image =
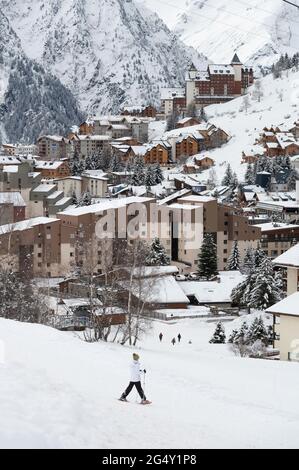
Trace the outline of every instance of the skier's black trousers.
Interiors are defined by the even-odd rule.
[[[135,386],[142,400],[146,400],[146,398],[143,390],[141,384],[140,380],[139,382],[130,382],[130,383],[123,395],[125,398],[129,395],[133,388]]]

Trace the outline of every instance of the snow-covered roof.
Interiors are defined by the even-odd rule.
[[[19,169],[20,168],[16,165],[7,165],[3,166],[3,172],[8,173],[18,173]]]
[[[46,135],[39,137],[38,141],[44,138],[54,141],[59,142],[63,141],[65,138],[63,136],[55,135]]]
[[[292,247],[284,253],[283,254],[279,256],[273,261],[275,265],[292,267],[299,268],[299,242],[298,244]]]
[[[184,281],[179,283],[181,287],[187,296],[195,296],[199,303],[209,304],[222,303],[231,303],[231,291],[246,278],[238,271],[224,271],[219,273],[220,282],[214,281],[203,282],[193,281]]]
[[[111,136],[107,135],[77,135],[76,134],[75,139],[82,141],[109,141],[111,140]]]
[[[125,198],[117,199],[107,199],[100,203],[91,205],[92,206],[86,206],[67,209],[63,212],[59,215],[81,216],[80,215],[96,213],[111,209],[116,209],[131,204],[140,204],[148,202],[153,200],[152,198],[144,197],[137,197],[134,196]]]
[[[234,75],[234,68],[230,65],[225,65],[219,64],[221,65],[213,64],[212,64],[208,66],[208,67],[211,74],[221,74],[230,75]]]
[[[64,161],[39,161],[41,160],[37,161],[35,165],[35,169],[39,170],[46,169],[55,170],[65,163]]]
[[[19,165],[23,162],[22,161],[20,158],[8,156],[0,156],[0,165]]]
[[[11,224],[8,224],[0,226],[0,235],[6,234],[11,232],[14,231],[21,231],[29,229],[35,226],[42,225],[47,225],[56,222],[58,222],[58,219],[53,218],[41,217],[37,217],[35,218],[29,219]]]
[[[254,225],[254,226],[261,229],[262,233],[264,232],[271,231],[275,230],[273,231],[288,229],[294,229],[299,228],[299,225],[288,224],[284,223],[275,223],[272,222],[268,223],[260,224]]]
[[[36,193],[37,192],[42,192],[46,193],[51,191],[56,188],[56,185],[54,184],[42,184],[34,188],[32,192]]]
[[[199,196],[193,195],[189,195],[191,196],[186,196],[179,199],[178,202],[184,202],[201,203],[214,201],[217,199],[214,197],[205,196],[197,195]]]
[[[48,196],[47,200],[48,198],[48,200],[55,199],[63,195],[64,194],[63,191],[56,191],[54,192]]]
[[[184,98],[185,96],[185,88],[161,88],[161,100],[167,100],[175,98]]]
[[[135,155],[144,156],[148,150],[148,146],[143,145],[141,146],[131,146],[131,148]]]
[[[188,189],[183,189],[181,190],[176,192],[170,195],[159,201],[158,200],[158,205],[162,205],[170,203],[174,200],[186,195],[190,193],[190,190]]]
[[[179,270],[176,266],[142,266],[141,269],[137,268],[133,270],[133,276],[139,277],[137,278],[143,277],[141,278],[153,277],[169,275],[173,274],[177,274]],[[127,271],[131,272],[131,268],[123,268]]]
[[[149,303],[162,304],[189,304],[190,302],[181,287],[172,275],[166,275],[156,279],[153,277],[144,279],[140,281],[138,280],[132,283],[132,291],[134,295],[144,301]],[[140,282],[141,284],[141,290],[140,287]]]
[[[58,207],[63,206],[67,204],[71,204],[72,198],[70,197],[64,197],[62,198],[55,203],[55,207],[56,206]]]
[[[190,121],[191,120],[198,120],[197,118],[189,117],[184,117],[186,118],[181,119],[176,123],[179,124],[184,124]]]
[[[26,204],[23,198],[19,192],[0,192],[0,204],[12,204],[16,207],[24,207],[27,205]]]
[[[267,313],[278,314],[283,315],[294,316],[298,316],[299,318],[299,292],[296,292],[271,307],[267,310]]]

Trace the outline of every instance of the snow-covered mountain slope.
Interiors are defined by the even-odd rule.
[[[63,333],[43,326],[17,323],[0,319],[1,342],[0,347],[0,448],[134,448],[150,449],[161,448],[298,448],[299,416],[298,393],[299,381],[298,364],[239,358],[234,356],[226,345],[210,345],[209,341],[215,329],[215,323],[207,323],[203,320],[185,320],[171,324],[155,322],[152,332],[138,347],[142,362],[147,370],[145,391],[153,402],[152,406],[144,407],[137,404],[134,391],[130,396],[131,404],[116,401],[128,383],[132,349],[115,344],[95,343],[86,343],[69,333]],[[170,340],[179,333],[183,336],[181,344],[173,346]],[[225,323],[227,335],[234,325]],[[158,336],[161,331],[164,335],[163,342],[159,343]]]
[[[57,78],[52,76],[44,71],[43,67],[27,58],[23,52],[20,41],[11,27],[8,20],[0,10],[0,140],[17,141],[22,140],[33,141],[42,133],[66,132],[74,122],[78,122],[82,116],[77,107],[76,101],[69,90],[64,87]]]
[[[271,65],[279,54],[287,52],[294,55],[299,49],[299,9],[285,3],[280,0],[188,0],[184,3],[177,0],[161,0],[159,7],[157,0],[146,0],[149,7],[156,11],[167,21],[167,8],[170,13],[169,24],[185,43],[193,46],[216,63],[226,63],[231,60],[234,51],[238,52],[241,60],[267,66]],[[173,21],[174,15],[178,15],[176,24],[173,28]]]
[[[128,104],[144,102],[156,102],[159,97],[159,87],[177,85],[183,82],[186,68],[191,59],[201,63],[199,54],[179,41],[156,14],[132,0],[48,0],[0,0],[0,8],[4,11],[21,40],[22,46],[28,56],[42,63],[44,67],[60,78],[79,99],[83,109],[95,112],[117,112],[121,104]]]
[[[165,3],[160,0],[135,0],[137,4],[141,4],[144,5],[148,8],[157,13],[160,17],[167,25],[170,29],[174,28],[176,24],[179,20],[182,13],[187,9],[189,4],[190,4],[190,0],[170,0]]]
[[[227,131],[232,137],[230,141],[224,146],[209,153],[216,162],[219,182],[223,175],[228,161],[242,179],[246,170],[246,165],[241,164],[242,151],[251,148],[255,149],[253,145],[265,126],[278,125],[285,125],[291,128],[294,122],[298,120],[299,114],[299,72],[293,71],[288,71],[283,73],[281,78],[273,79],[272,73],[260,80],[263,94],[259,103],[255,97],[254,86],[250,88],[248,96],[248,107],[247,112],[244,108],[244,97],[239,98],[225,104],[219,105],[215,105],[205,108],[208,117],[210,121]]]

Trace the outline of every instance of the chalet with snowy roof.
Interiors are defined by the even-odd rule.
[[[67,160],[51,161],[43,161],[39,160],[35,163],[34,170],[40,173],[42,178],[48,179],[57,178],[62,178],[66,177],[70,175],[70,169],[69,164]]]
[[[200,172],[209,169],[213,166],[215,165],[215,160],[210,157],[206,155],[195,155],[191,163],[186,163],[184,166],[184,173],[191,174],[199,173]]]
[[[79,129],[79,134],[83,135],[87,135],[95,133],[94,132],[94,122],[92,121],[87,120],[80,124]]]
[[[201,120],[193,117],[185,117],[177,122],[176,127],[177,129],[182,128],[198,125],[201,123]]]
[[[166,141],[161,141],[159,142],[158,142],[148,146],[144,155],[144,160],[146,164],[153,164],[158,163],[161,165],[166,165],[171,162],[172,162],[172,154],[171,152],[172,148],[170,144]]]
[[[224,103],[242,95],[247,91],[248,87],[254,83],[254,73],[252,67],[243,65],[236,53],[230,64],[212,64],[208,65],[207,69],[203,71],[198,70],[192,63],[186,75],[186,105],[187,107],[193,103],[200,107],[218,103]]]
[[[255,144],[256,145],[248,146],[242,151],[242,158],[241,163],[244,164],[254,164],[260,157],[264,156],[265,152],[264,146]]]

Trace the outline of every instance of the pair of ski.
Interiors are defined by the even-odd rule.
[[[146,400],[144,401],[137,404],[139,404],[143,406],[152,404],[152,402],[148,400]],[[127,400],[118,399],[118,401],[120,401],[124,403],[134,403]]]

